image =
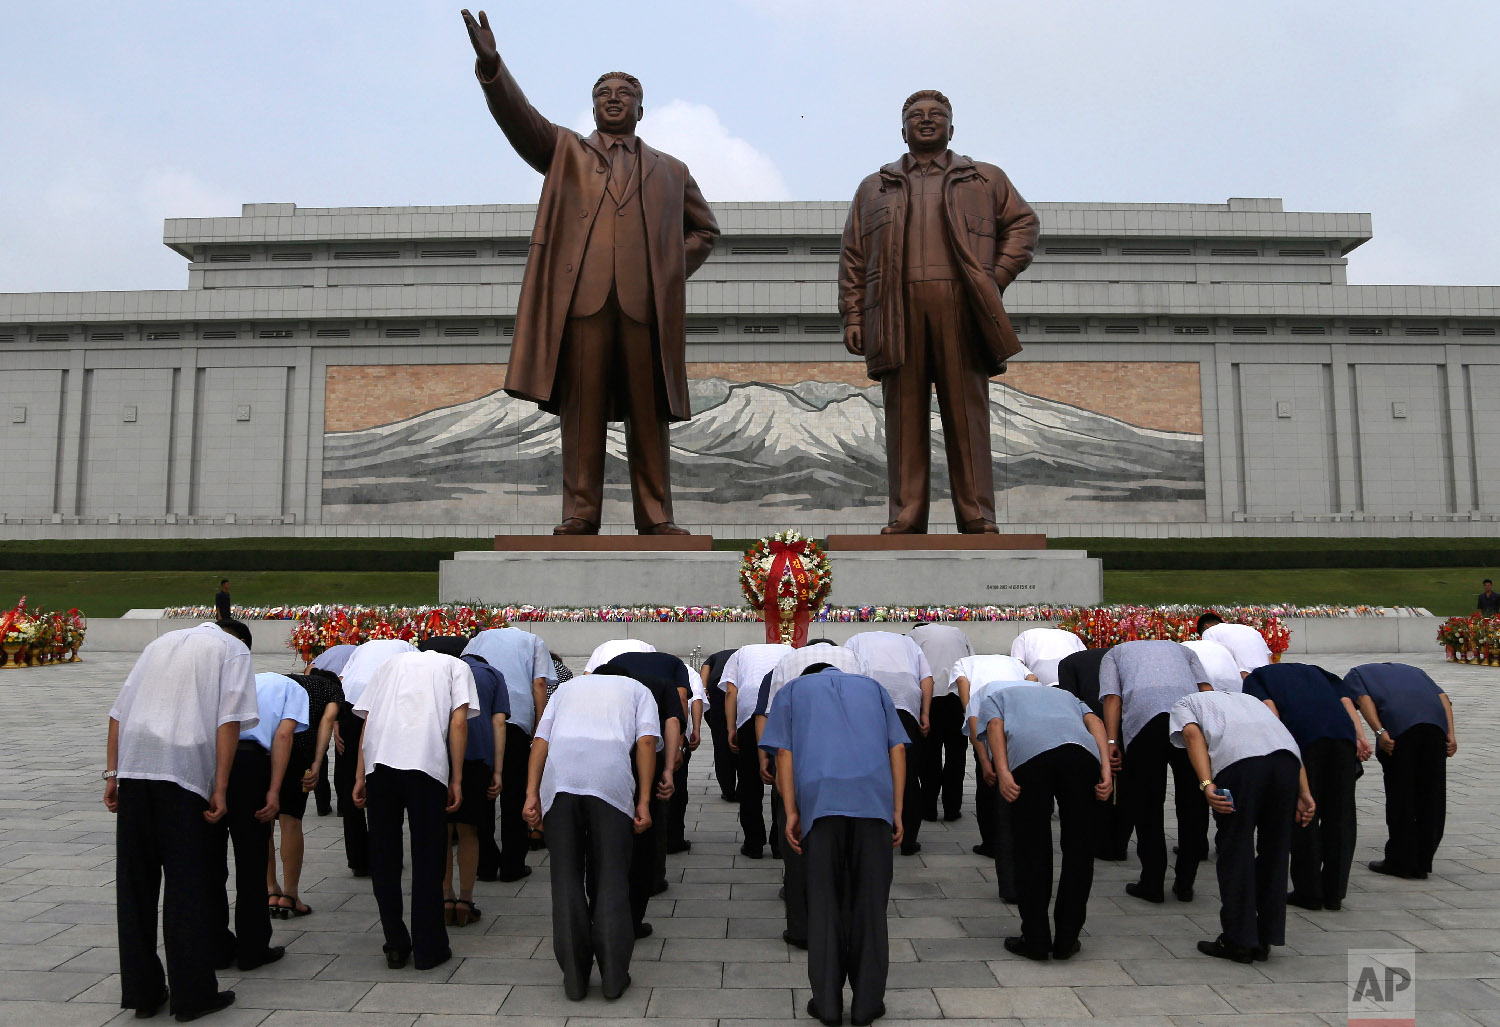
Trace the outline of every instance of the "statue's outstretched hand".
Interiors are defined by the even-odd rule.
[[[466,8],[461,13],[478,60],[480,72],[487,78],[493,77],[499,66],[499,57],[494,34],[489,24],[486,11],[480,10],[477,22]]]

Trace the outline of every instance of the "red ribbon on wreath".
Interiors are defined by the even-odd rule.
[[[763,603],[767,644],[781,643],[801,647],[807,643],[809,634],[811,589],[811,577],[802,559],[808,544],[806,540],[790,543],[773,540],[770,544],[772,559],[765,581]]]

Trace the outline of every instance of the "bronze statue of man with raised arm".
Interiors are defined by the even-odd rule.
[[[530,104],[498,55],[494,34],[484,11],[475,20],[466,9],[462,14],[477,57],[476,72],[492,114],[518,155],[545,177],[521,290],[505,390],[561,417],[564,516],[554,535],[597,535],[601,518],[607,421],[623,419],[636,527],[641,534],[686,535],[673,521],[667,424],[691,417],[685,370],[685,282],[708,258],[720,230],[685,164],[639,141],[634,130],[643,113],[641,83],[621,71],[602,74],[592,90],[596,131],[585,136],[549,121]]]
[[[889,521],[882,534],[926,533],[929,524],[930,402],[935,384],[946,445],[952,500],[960,533],[997,533],[990,438],[988,382],[1021,347],[1002,303],[1001,292],[1030,264],[1038,235],[1038,219],[1000,168],[951,152],[952,107],[943,93],[923,89],[904,102],[902,134],[909,153],[861,181],[845,224],[839,281],[839,303],[848,351],[865,357],[870,377],[882,383],[889,484]]]

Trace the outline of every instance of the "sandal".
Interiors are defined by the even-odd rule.
[[[292,906],[281,906],[282,912],[281,919],[298,918],[309,916],[313,913],[313,909],[301,901],[299,897],[292,895],[284,895],[283,898],[292,902]]]
[[[286,907],[281,906],[279,900],[285,897],[282,893],[268,893],[268,903],[267,908],[269,919],[286,919]]]
[[[453,899],[444,899],[444,922],[445,926],[456,926],[456,906],[457,900]]]
[[[455,901],[455,926],[462,927],[479,921],[482,917],[482,913],[472,901],[459,899]]]

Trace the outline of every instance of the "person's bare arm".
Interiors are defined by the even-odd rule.
[[[1120,696],[1113,694],[1102,696],[1101,703],[1103,709],[1107,743],[1109,747],[1109,759],[1113,773],[1120,773],[1123,761],[1123,743],[1121,739],[1121,731],[1122,709]]]
[[[1311,823],[1316,811],[1316,805],[1310,790],[1310,786],[1304,765],[1299,770],[1299,795],[1296,813],[1296,822],[1303,827]]]
[[[636,812],[634,819],[634,833],[641,834],[650,828],[652,821],[650,809],[651,784],[654,778],[657,740],[653,735],[638,738],[635,750],[638,788]]]
[[[1384,728],[1373,700],[1369,695],[1360,695],[1357,700],[1359,710],[1375,735],[1377,744],[1381,752],[1389,755],[1393,753],[1395,741],[1392,735]]]
[[[366,784],[365,761],[363,755],[363,742],[367,721],[361,724],[360,734],[355,752],[356,758],[355,779],[351,792],[351,798],[356,808],[365,809],[366,797]]]
[[[691,703],[692,728],[688,743],[689,749],[695,752],[698,747],[701,739],[701,723],[703,712],[703,701],[695,698]]]
[[[1112,770],[1110,764],[1107,737],[1103,721],[1093,713],[1089,713],[1084,716],[1084,724],[1096,743],[1101,761],[1100,778],[1095,788],[1096,799],[1107,802],[1114,788]]]
[[[274,734],[270,751],[271,775],[265,805],[253,815],[257,820],[268,823],[274,821],[279,813],[279,801],[280,791],[289,759],[294,735],[297,724],[296,720],[284,719],[279,723]]]
[[[1449,757],[1454,756],[1458,750],[1458,745],[1456,738],[1454,716],[1449,696],[1445,693],[1440,693],[1440,698],[1444,706],[1446,719],[1446,752]]]
[[[462,14],[476,57],[476,73],[480,80],[492,115],[519,156],[540,173],[547,173],[556,145],[558,128],[533,107],[500,58],[495,38],[485,12],[481,10],[477,20],[465,9]]]
[[[1008,757],[1003,720],[997,717],[991,719],[986,726],[986,732],[999,791],[1002,798],[1008,802],[1014,802],[1020,794],[1020,787],[1014,780],[1009,768]]]
[[[899,744],[890,748],[889,755],[894,792],[893,835],[893,847],[901,845],[904,839],[903,814],[904,790],[907,770],[906,765],[906,745]]]
[[[660,779],[655,791],[656,799],[669,800],[675,792],[675,772],[680,753],[682,730],[680,722],[675,716],[668,719],[664,728],[664,755]]]
[[[446,810],[451,813],[459,810],[462,800],[462,775],[468,735],[467,722],[470,707],[466,705],[462,705],[451,711],[448,735],[448,743],[450,758],[450,777]]]
[[[776,755],[776,775],[777,789],[781,794],[785,815],[785,836],[793,851],[798,854],[802,854],[802,830],[800,822],[800,812],[796,801],[793,754],[790,750],[780,749]]]
[[[539,723],[547,703],[547,679],[543,677],[536,677],[532,684],[532,695],[534,707],[533,725]]]
[[[339,707],[337,703],[327,703],[316,727],[317,735],[313,762],[302,778],[301,785],[304,792],[312,791],[320,774],[322,764],[325,759],[329,741],[335,730]]]
[[[771,758],[769,754],[763,750],[758,750],[758,759],[761,778],[764,783],[771,784],[775,783],[775,773],[772,767]],[[752,717],[757,744],[763,735],[768,718],[762,714],[757,714]]]
[[[230,721],[219,726],[216,732],[216,775],[208,809],[204,813],[204,818],[210,823],[217,823],[227,814],[227,788],[241,729],[240,722]]]
[[[736,724],[738,688],[733,682],[723,683],[723,689],[725,696],[725,715],[727,727],[727,738],[729,749],[737,754],[739,750]]]
[[[540,796],[540,788],[548,753],[548,743],[546,739],[534,737],[531,744],[528,765],[528,779],[526,787],[526,797],[523,809],[523,819],[532,830],[541,830],[543,818]]]
[[[119,735],[119,722],[111,717],[108,724],[106,763],[106,771],[117,771]],[[108,811],[114,814],[118,809],[118,777],[108,777],[105,782],[104,802]]]
[[[1373,748],[1365,736],[1364,727],[1354,702],[1347,697],[1341,697],[1340,701],[1351,721],[1356,737],[1356,746],[1358,759],[1362,762],[1368,760],[1373,753]]]
[[[921,696],[919,727],[922,734],[926,736],[930,730],[930,708],[933,697],[934,687],[934,680],[930,675],[923,678],[919,685]]]
[[[1221,795],[1212,781],[1213,775],[1205,737],[1197,724],[1189,723],[1184,726],[1181,732],[1190,761],[1200,782],[1206,781],[1210,782],[1201,790],[1213,811],[1222,814],[1229,814],[1235,812],[1232,802]]]

